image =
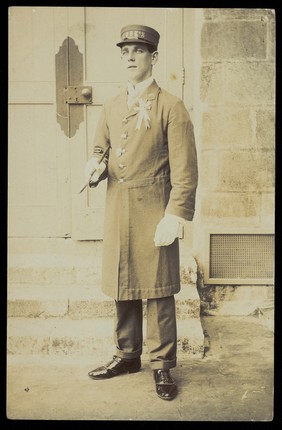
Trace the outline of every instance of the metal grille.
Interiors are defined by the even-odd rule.
[[[243,279],[254,279],[265,278],[263,279],[273,278],[274,274],[274,235],[268,234],[210,234],[210,278]]]

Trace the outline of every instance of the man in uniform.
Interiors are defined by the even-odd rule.
[[[180,292],[179,253],[179,238],[185,222],[193,220],[197,182],[197,159],[193,128],[188,112],[180,99],[160,88],[152,76],[152,70],[158,59],[157,49],[160,36],[156,30],[142,25],[130,25],[121,29],[121,40],[117,45],[121,50],[121,59],[128,76],[127,90],[105,103],[96,131],[93,155],[86,165],[85,172],[88,178],[96,168],[89,185],[96,187],[101,180],[108,178],[106,202],[102,273],[102,291],[115,300],[115,337],[116,352],[111,362],[88,373],[92,379],[108,379],[122,374],[140,371],[143,340],[142,325],[142,299],[147,299],[147,346],[157,394],[161,399],[170,400],[177,395],[177,387],[170,373],[170,369],[176,366],[177,332],[174,294]],[[103,163],[98,161],[106,153]]]

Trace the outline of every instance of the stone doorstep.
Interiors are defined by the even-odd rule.
[[[56,238],[52,237],[44,238],[38,238],[10,237],[8,240],[8,246],[10,255],[17,256],[25,255],[29,252],[29,255],[64,255],[75,256],[75,258],[82,255],[87,258],[90,254],[94,257],[101,252],[103,241],[99,240],[85,240],[81,241],[70,238]]]
[[[83,357],[95,355],[95,360],[100,357],[104,361],[106,356],[109,357],[114,353],[113,332],[113,318],[105,318],[82,320],[72,320],[68,318],[28,319],[30,318],[9,318],[7,330],[7,347],[8,355],[19,355],[32,356],[36,355],[45,356],[83,356]],[[185,354],[197,358],[202,357],[204,340],[200,319],[193,318],[182,321],[178,321],[178,356]],[[146,319],[144,319],[144,356],[146,359]]]
[[[94,285],[100,282],[101,275],[102,255],[101,250],[94,255],[50,254],[10,254],[8,257],[8,277],[9,283],[31,284],[36,285],[40,284],[45,285],[72,284],[74,285],[78,283],[86,285]],[[186,267],[181,266],[181,278],[183,283],[196,283],[197,269],[195,260],[190,256],[187,260]]]
[[[68,266],[59,265],[41,266],[10,266],[8,269],[8,279],[9,283],[14,283],[33,285],[73,284],[74,285],[78,283],[91,286],[91,285],[99,283],[101,278],[101,266],[95,266],[92,261],[88,264]],[[190,276],[189,272],[181,268],[180,275],[182,282],[186,283]],[[194,275],[191,283],[195,283],[196,279]]]
[[[8,269],[8,278],[10,283],[18,283],[50,285],[55,284],[75,284],[79,282],[90,285],[99,281],[101,268],[97,261],[89,259],[85,260],[76,261],[72,263],[71,258],[62,259],[58,260],[54,259],[46,258],[46,261],[37,261],[35,260],[26,262],[26,260],[14,262],[10,262]]]
[[[72,319],[81,319],[97,317],[112,317],[114,314],[113,300],[102,293],[99,286],[69,286],[65,285],[61,286],[55,285],[50,286],[44,285],[10,284],[8,290],[8,317],[44,318],[55,317],[69,317]],[[175,295],[177,315],[178,319],[185,319],[199,316],[200,305],[200,301],[196,287],[192,285],[183,285],[179,294]]]

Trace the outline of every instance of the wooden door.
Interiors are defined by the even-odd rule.
[[[98,119],[104,102],[124,89],[126,82],[120,59],[120,49],[115,45],[120,39],[120,29],[125,25],[137,23],[154,27],[160,33],[159,54],[159,60],[154,69],[154,75],[159,85],[181,98],[182,94],[182,68],[183,64],[182,51],[182,9],[128,8],[86,8],[84,12],[84,28],[79,20],[75,29],[81,27],[81,34],[73,36],[85,58],[85,85],[91,85],[93,93],[93,103],[86,106],[85,122],[81,124],[75,144],[71,145],[72,151],[72,237],[78,239],[103,239],[103,219],[106,185],[106,180],[95,189],[88,189],[79,196],[77,192],[83,180],[82,174],[86,161],[91,155],[93,144],[93,139]]]
[[[183,9],[148,8],[20,7],[11,7],[9,26],[9,235],[15,237],[70,237],[80,240],[103,239],[103,220],[106,186],[106,180],[95,189],[86,189],[82,194],[77,193],[84,181],[84,166],[92,151],[94,134],[103,103],[123,89],[126,84],[120,60],[120,51],[116,44],[120,39],[120,30],[124,25],[138,23],[154,27],[160,32],[159,60],[154,69],[154,75],[159,85],[182,98],[183,35]],[[59,108],[58,91],[58,73],[56,60],[60,51],[65,47],[67,54],[65,58],[68,77],[75,77],[76,62],[68,48],[68,41],[72,42],[83,65],[82,85],[92,87],[92,103],[79,106],[71,106],[62,114]],[[73,132],[67,134],[62,125],[64,117]],[[79,111],[79,121],[75,113]]]
[[[70,152],[69,141],[62,133],[56,119],[56,101],[54,60],[56,51],[56,44],[61,43],[61,37],[58,17],[59,11],[49,7],[10,7],[9,12],[9,98],[8,127],[8,178],[9,204],[8,223],[9,237],[66,237],[71,235],[71,221]]]

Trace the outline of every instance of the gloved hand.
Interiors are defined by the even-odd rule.
[[[106,164],[103,162],[99,163],[97,159],[95,157],[91,157],[88,161],[85,167],[84,172],[86,180],[89,180],[92,172],[95,168],[96,170],[91,179],[91,181],[90,185],[95,183],[98,182],[100,176],[104,171],[106,168]]]
[[[166,214],[162,219],[157,226],[154,239],[155,246],[167,246],[174,242],[174,241],[179,235],[180,228],[184,225],[185,220],[177,216],[169,214]]]

